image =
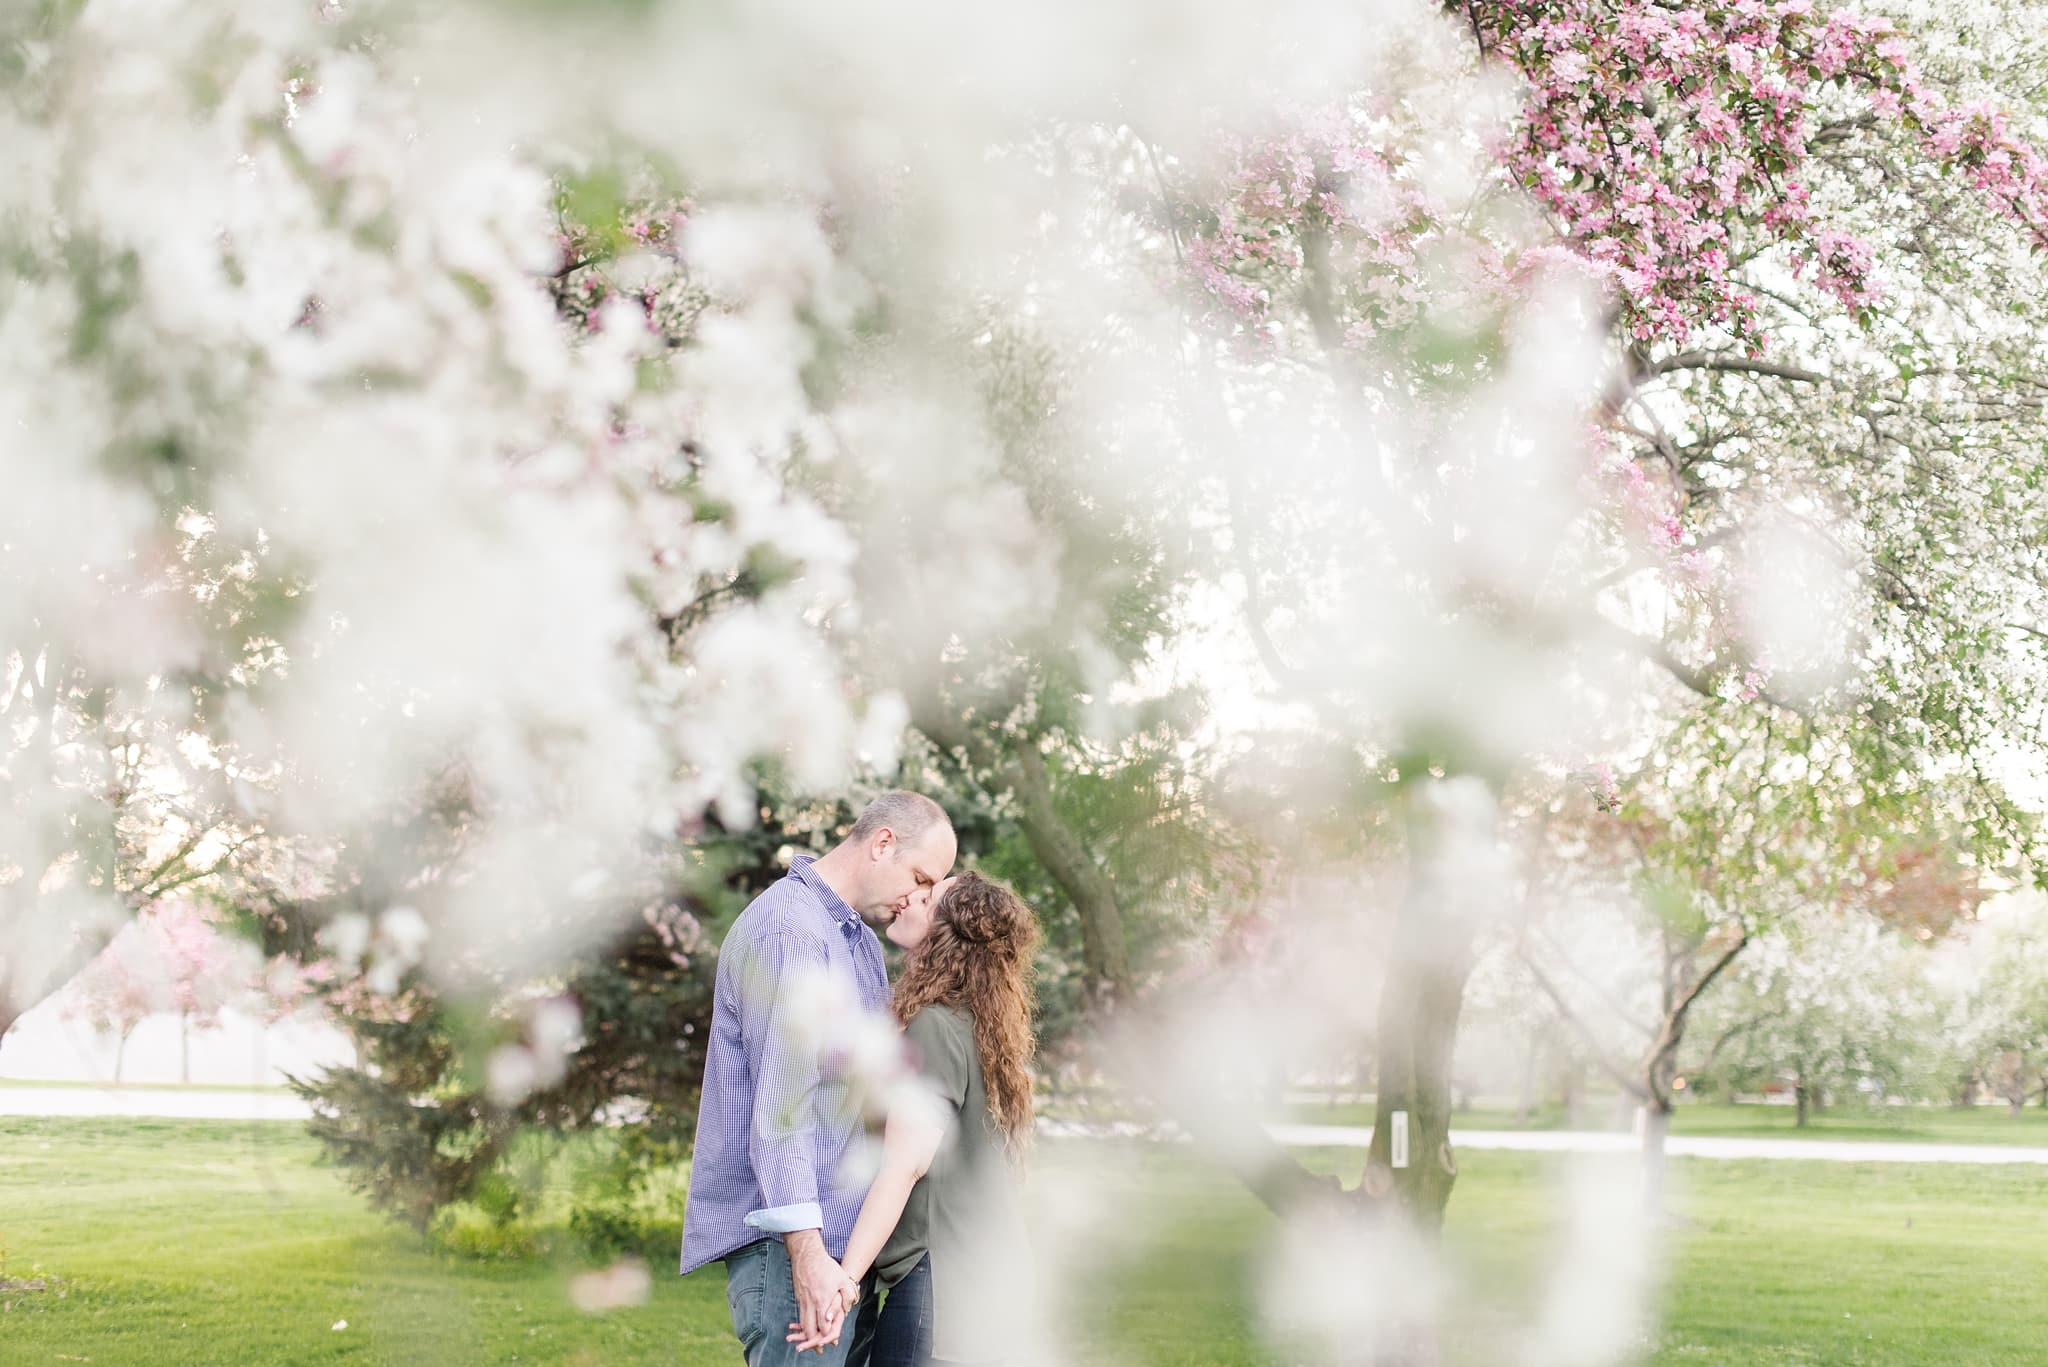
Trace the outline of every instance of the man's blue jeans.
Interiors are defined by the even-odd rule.
[[[789,1257],[781,1239],[770,1237],[748,1244],[725,1257],[728,1299],[733,1328],[741,1344],[749,1367],[867,1367],[879,1305],[872,1275],[863,1286],[860,1305],[848,1314],[848,1322],[838,1344],[797,1357],[794,1345],[787,1342],[788,1326],[799,1320]]]

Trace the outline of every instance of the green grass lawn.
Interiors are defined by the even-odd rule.
[[[668,1277],[670,1230],[650,1256],[657,1276],[649,1304],[603,1317],[582,1316],[566,1299],[571,1262],[475,1262],[441,1253],[365,1209],[292,1124],[0,1118],[0,1291],[0,1364],[405,1363],[734,1364],[719,1273]],[[1673,1203],[1680,1220],[1650,1360],[1659,1363],[2023,1364],[2048,1359],[2048,1174],[2040,1169],[1683,1160],[1673,1164]],[[1181,1149],[1073,1141],[1041,1148],[1039,1236],[1065,1280],[1072,1360],[1092,1366],[1261,1364],[1302,1359],[1262,1345],[1254,1304],[1273,1224],[1247,1195]],[[1462,1285],[1450,1348],[1459,1363],[1510,1363],[1556,1257],[1563,1221],[1554,1182],[1563,1161],[1545,1154],[1467,1153],[1446,1238]],[[1311,1162],[1355,1176],[1357,1153],[1315,1152]],[[1608,1158],[1604,1181],[1631,1182],[1629,1164]]]
[[[1961,1110],[1935,1106],[1834,1106],[1811,1116],[1807,1127],[1796,1127],[1796,1111],[1790,1105],[1687,1103],[1674,1111],[1672,1133],[1681,1135],[2026,1145],[2048,1147],[2048,1108],[2031,1106],[2015,1119],[2002,1104]],[[1576,1125],[1556,1106],[1537,1109],[1524,1121],[1511,1108],[1475,1106],[1453,1114],[1454,1130],[1595,1130],[1628,1128],[1618,1101],[1609,1097],[1583,1106]],[[1348,1102],[1332,1106],[1314,1103],[1283,1107],[1275,1117],[1292,1123],[1369,1126],[1374,1118],[1372,1105]]]

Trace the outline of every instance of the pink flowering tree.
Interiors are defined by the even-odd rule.
[[[1128,6],[1011,7],[992,25],[933,23],[918,5],[788,30],[769,11],[656,3],[575,18],[464,5],[415,30],[398,8],[220,3],[203,31],[175,8],[60,7],[23,21],[6,111],[24,170],[1,186],[0,243],[23,279],[5,318],[3,531],[7,849],[0,852],[0,1029],[172,878],[263,874],[232,892],[278,950],[335,962],[334,991],[422,1066],[369,1078],[393,1113],[478,1059],[429,1135],[346,1123],[370,1092],[344,1097],[331,1141],[403,1173],[436,1141],[590,1116],[643,1079],[660,1012],[608,1037],[595,992],[563,980],[628,937],[664,971],[702,975],[636,927],[647,852],[757,821],[756,765],[809,793],[891,766],[906,716],[996,735],[964,771],[1044,824],[1030,841],[1087,921],[1097,979],[1140,977],[1116,952],[1132,884],[1063,825],[1060,757],[1117,757],[1134,658],[1183,627],[1198,593],[1242,616],[1244,640],[1201,683],[1261,673],[1294,733],[1232,754],[1234,791],[1294,856],[1404,852],[1376,1030],[1382,1123],[1355,1203],[1438,1221],[1453,1184],[1447,1074],[1475,938],[1516,888],[1500,836],[1520,780],[1583,773],[1600,805],[1625,811],[1646,767],[1708,772],[1732,736],[1795,737],[1753,779],[1881,816],[1930,764],[1962,771],[2013,725],[2033,666],[2009,650],[2040,527],[2012,480],[2035,459],[2034,318],[1985,306],[2032,298],[2036,157],[1951,66],[1917,71],[1880,26],[1788,5],[1435,5],[1393,17],[1278,1],[1131,27]],[[120,766],[204,811],[137,824],[127,864],[112,861]],[[1085,574],[1065,574],[1066,508],[1133,530]],[[1989,853],[2016,825],[1988,775],[1953,818]],[[259,831],[320,857],[304,881],[224,853]],[[1260,1194],[1288,1209],[1335,1187],[1277,1154]],[[987,372],[1042,423],[1005,448]],[[1014,345],[1057,352],[1047,385],[988,358]],[[474,1175],[457,1170],[398,1198],[419,1219]],[[665,173],[619,178],[591,148],[623,141]],[[1747,791],[1699,786],[1687,820],[1744,810]],[[420,983],[468,998],[437,1021]],[[1393,1114],[1415,1162],[1390,1162]]]
[[[2041,756],[2027,704],[2041,685],[2041,506],[2013,492],[2036,485],[2033,422],[2048,374],[2035,339],[2048,201],[2026,114],[1964,95],[1978,73],[1922,69],[1911,41],[1877,18],[1751,0],[1731,5],[1455,4],[1445,7],[1476,69],[1506,83],[1508,110],[1463,178],[1443,175],[1442,109],[1397,86],[1287,117],[1277,132],[1206,151],[1139,145],[1131,157],[1201,336],[1193,409],[1225,433],[1292,420],[1275,382],[1331,397],[1343,429],[1303,435],[1351,451],[1357,468],[1296,482],[1273,470],[1227,485],[1229,540],[1252,645],[1283,695],[1307,706],[1404,817],[1414,879],[1396,914],[1379,1026],[1379,1114],[1363,1187],[1433,1226],[1456,1178],[1448,1134],[1450,1056],[1480,908],[1466,880],[1436,876],[1438,851],[1498,839],[1498,805],[1434,792],[1449,782],[1500,795],[1526,776],[1579,771],[1599,807],[1625,810],[1636,770],[1695,774],[1664,829],[1685,834],[1740,810],[1817,834],[1829,822],[1959,841],[1987,864],[2038,850],[2032,822],[1982,762],[1988,752]],[[1596,301],[1608,353],[1586,359],[1578,394],[1526,393],[1523,412],[1580,462],[1580,507],[1559,510],[1487,436],[1486,386],[1525,364],[1526,339],[1572,284]],[[1932,817],[1915,803],[1932,772],[1965,775]],[[1398,1115],[1421,1162],[1392,1166],[1389,1119]],[[1685,971],[1706,986],[1735,936]],[[1698,850],[1653,849],[1657,863],[1694,868]],[[1500,724],[1518,713],[1546,716],[1550,734]],[[1753,768],[1714,760],[1760,747]],[[1846,828],[1814,848],[1854,848]],[[1853,877],[1854,861],[1809,872]]]
[[[126,1045],[135,1028],[153,1014],[176,1014],[180,1023],[180,1081],[190,1082],[190,1031],[216,1025],[223,1008],[252,996],[260,983],[251,973],[253,954],[239,938],[221,928],[199,903],[176,898],[152,906],[119,933],[76,979],[76,1014],[117,1039],[114,1080],[120,1082]]]
[[[1908,38],[1884,18],[1798,0],[1744,0],[1688,6],[1471,2],[1446,7],[1470,26],[1481,52],[1522,78],[1527,100],[1502,154],[1503,169],[1546,207],[1561,238],[1612,282],[1621,336],[1638,343],[1682,344],[1711,329],[1762,352],[1770,337],[1752,264],[1759,246],[1776,243],[1790,269],[1861,322],[1884,296],[1875,243],[1854,213],[1823,205],[1836,148],[1875,134],[1968,184],[2032,248],[2048,247],[2048,162],[2014,127],[2011,113],[1984,99],[1956,103],[1921,70]]]

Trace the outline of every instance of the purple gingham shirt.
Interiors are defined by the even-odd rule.
[[[841,1258],[866,1190],[841,1178],[861,1128],[844,1083],[822,1076],[816,1049],[804,1049],[796,1037],[803,1006],[788,985],[822,971],[867,1011],[887,1010],[889,987],[880,941],[858,916],[813,870],[810,856],[799,856],[787,876],[757,897],[733,924],[721,947],[682,1239],[681,1270],[686,1274],[766,1235],[818,1227],[831,1257]]]

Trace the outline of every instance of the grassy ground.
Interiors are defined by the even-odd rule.
[[[0,1119],[0,1283],[0,1364],[409,1363],[733,1364],[718,1271],[682,1279],[667,1275],[671,1230],[652,1254],[656,1291],[647,1305],[595,1319],[567,1302],[568,1263],[481,1263],[440,1254],[366,1210],[314,1156],[297,1126],[176,1121]],[[1662,1364],[2018,1364],[2042,1361],[2048,1313],[2048,1183],[2037,1169],[1686,1161],[1673,1164],[1673,1204],[1681,1220],[1649,1360]],[[1043,1146],[1038,1231],[1070,1287],[1065,1313],[1077,1363],[1201,1367],[1306,1360],[1305,1351],[1264,1347],[1253,1308],[1273,1226],[1249,1197],[1177,1149],[1075,1142]],[[1564,1236],[1554,1157],[1523,1154],[1466,1154],[1447,1237],[1461,1283],[1452,1360],[1487,1365],[1516,1361]],[[1313,1153],[1310,1161],[1355,1176],[1356,1153]],[[1602,1180],[1626,1186],[1632,1171],[1610,1159]]]
[[[596,1320],[578,1314],[567,1301],[565,1268],[543,1264],[493,1264],[437,1255],[413,1234],[370,1213],[330,1169],[315,1165],[315,1147],[301,1129],[289,1123],[50,1119],[0,1121],[0,1278],[59,1278],[44,1292],[1,1293],[0,1364],[89,1360],[99,1364],[727,1362],[723,1290],[706,1279],[663,1278],[650,1305]]]
[[[1790,1105],[1758,1104],[1682,1103],[1674,1113],[1672,1133],[1679,1135],[1898,1141],[2048,1146],[2048,1108],[2031,1106],[2015,1119],[2002,1104],[1961,1110],[1930,1106],[1837,1106],[1812,1115],[1806,1128],[1796,1127],[1796,1110]],[[1575,1123],[1558,1107],[1539,1108],[1524,1121],[1511,1108],[1475,1107],[1455,1113],[1452,1127],[1467,1130],[1607,1130],[1628,1128],[1619,1102],[1611,1099],[1583,1106]],[[1374,1118],[1370,1103],[1312,1104],[1286,1106],[1279,1117],[1296,1123],[1369,1126]]]

